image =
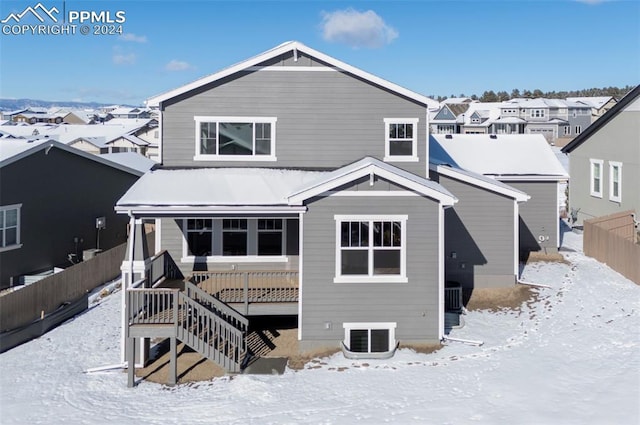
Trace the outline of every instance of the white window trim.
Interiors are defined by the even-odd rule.
[[[209,219],[213,220],[212,237],[212,252],[215,252],[217,240],[221,243],[223,231],[222,228],[222,223],[215,224],[216,220],[220,221],[224,218],[218,217],[190,217],[182,219],[182,255],[180,259],[181,263],[195,263],[197,259],[203,259],[207,263],[225,263],[229,264],[240,263],[285,263],[289,262],[289,257],[285,255],[287,239],[286,226],[287,218],[273,217],[254,217],[250,218],[244,217],[224,217],[229,218],[248,219],[247,238],[248,245],[253,241],[256,245],[255,249],[257,250],[257,220],[263,218],[270,219],[274,218],[283,220],[282,238],[283,248],[283,255],[277,256],[263,256],[257,255],[235,256],[213,255],[205,257],[197,257],[189,254],[187,237],[186,233],[187,225],[187,220],[191,219],[200,218]]]
[[[276,127],[277,117],[250,117],[228,116],[194,116],[195,126],[195,150],[194,161],[218,161],[233,162],[244,161],[267,162],[272,162],[277,160],[276,155]],[[200,124],[209,122],[215,122],[244,123],[248,122],[255,123],[271,123],[271,155],[234,155],[200,154]]]
[[[0,252],[4,252],[20,248],[24,245],[21,242],[21,210],[22,204],[11,204],[13,205],[0,206],[0,213],[4,213],[5,211],[10,210],[17,209],[16,239],[16,243],[11,245],[5,246],[0,246]],[[7,237],[6,236],[6,230],[3,234],[3,238]],[[6,229],[6,221],[4,225],[3,229]],[[4,245],[4,238],[1,242]]]
[[[609,161],[609,200],[615,202],[622,202],[622,168],[623,164],[621,162],[613,161]],[[617,167],[618,169],[618,196],[614,196],[614,176],[613,170]]]
[[[334,283],[374,283],[378,282],[391,283],[407,283],[408,279],[406,275],[406,258],[407,254],[406,225],[408,219],[408,215],[335,215],[334,219],[336,223],[335,256],[335,272]],[[397,221],[401,222],[401,240],[400,255],[401,259],[400,270],[400,275],[341,275],[341,223],[346,221]],[[371,269],[372,259],[369,255],[369,266]]]
[[[591,196],[602,198],[603,176],[603,172],[604,166],[603,168],[604,160],[590,159],[590,179],[589,183],[590,191]],[[597,164],[600,168],[600,186],[599,191],[595,191],[594,184],[594,166]]]
[[[418,128],[419,118],[384,118],[385,130],[385,154],[383,160],[386,162],[418,162],[419,160],[417,149],[418,147]],[[413,155],[390,155],[390,149],[389,128],[390,124],[409,124],[413,125],[412,149]]]
[[[350,333],[351,330],[366,330],[370,332],[372,330],[389,330],[389,338],[388,345],[389,351],[394,349],[396,345],[395,330],[397,326],[397,322],[343,322],[344,333],[344,344],[349,349],[351,348]],[[371,341],[370,334],[369,332],[368,345],[368,351],[365,353],[371,353]]]

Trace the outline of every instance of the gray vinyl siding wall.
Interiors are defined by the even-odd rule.
[[[516,253],[514,243],[514,200],[510,198],[446,176],[439,176],[439,183],[455,195],[459,201],[451,208],[445,209],[445,272],[446,280],[459,282],[466,288],[508,287],[515,283],[514,261]],[[455,260],[451,255],[452,251],[456,253]]]
[[[529,252],[542,250],[547,253],[554,253],[558,251],[559,210],[558,205],[558,183],[554,181],[526,182],[519,181],[506,181],[505,183],[528,194],[531,198],[519,206],[520,223],[519,240],[521,257]],[[538,242],[541,235],[545,241]]]
[[[105,250],[126,242],[128,217],[114,212],[115,203],[139,177],[129,173],[54,147],[46,153],[44,149],[0,169],[0,206],[22,204],[20,215],[20,239],[23,247],[0,253],[0,287],[8,286],[11,277],[40,272],[57,267],[69,268],[68,254],[77,254],[82,259],[83,250],[94,249],[97,245],[96,218],[104,216],[106,220],[106,228],[100,231],[100,249]],[[73,239],[78,238],[77,247]]]
[[[204,263],[182,262],[181,259],[183,255],[183,245],[182,218],[162,218],[160,221],[160,246],[156,251],[167,250],[183,274],[187,277],[193,270],[231,270],[235,266],[235,270],[244,271],[257,270],[261,271],[276,270],[293,270],[297,271],[299,267],[298,257],[299,245],[298,239],[299,229],[299,223],[298,219],[286,219],[286,253],[288,260],[287,262],[266,263],[256,262],[234,262],[233,257],[229,257],[229,262],[212,262]]]
[[[411,197],[394,197],[391,203],[388,198],[370,197],[335,197],[319,198],[308,204],[309,209],[303,218],[304,243],[303,251],[302,315],[299,319],[302,326],[302,349],[318,346],[336,346],[344,337],[343,322],[397,322],[396,339],[402,341],[429,341],[434,342],[438,340],[438,263],[438,215],[439,203],[427,198],[415,196]],[[336,214],[408,214],[406,240],[408,283],[334,283],[336,250]]]
[[[583,220],[629,210],[640,212],[640,111],[622,111],[609,122],[578,147],[570,153],[570,184],[569,205],[571,209],[579,209],[577,225],[583,225]],[[609,161],[619,162],[623,164],[622,169],[621,202],[609,201],[610,193]],[[603,160],[602,185],[602,198],[591,196],[590,184],[590,159]]]
[[[398,162],[393,164],[415,174],[424,176],[426,171],[426,107],[343,72],[331,71],[322,72],[302,71],[290,72],[256,71],[241,73],[165,102],[162,119],[162,151],[163,165],[170,167],[207,167],[222,166],[281,167],[323,169],[334,169],[367,156],[372,156],[382,160],[385,153],[385,118],[418,118],[418,162]],[[196,137],[194,116],[277,117],[275,146],[276,162],[260,161],[194,161]]]

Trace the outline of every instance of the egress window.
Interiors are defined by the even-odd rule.
[[[200,116],[195,117],[196,125],[196,160],[275,160],[275,128],[277,119],[273,117],[205,117]]]
[[[384,118],[385,128],[385,161],[418,161],[417,150],[417,129],[418,119],[392,118]]]
[[[396,323],[344,323],[343,327],[345,331],[344,345],[350,351],[356,353],[382,353],[390,351],[394,349],[396,344],[395,337],[395,333]]]

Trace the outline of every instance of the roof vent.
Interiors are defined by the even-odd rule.
[[[497,135],[495,134],[491,134],[489,137],[492,139],[497,139]]]
[[[453,137],[453,135],[451,134],[446,134],[445,137],[447,139],[452,139]]]

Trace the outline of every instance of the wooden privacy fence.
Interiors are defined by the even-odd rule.
[[[126,254],[127,244],[125,243],[101,253],[92,258],[72,266],[63,271],[47,277],[32,284],[0,296],[0,332],[14,329],[28,324],[40,318],[43,313],[48,314],[54,311],[66,302],[71,302],[78,299],[88,292],[120,275],[120,268]],[[154,233],[146,234],[150,252],[153,252]]]
[[[600,217],[584,221],[584,230],[583,247],[585,254],[602,262],[634,282],[640,285],[640,246],[637,242],[636,231],[633,218],[633,210]]]

